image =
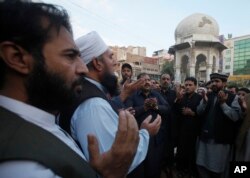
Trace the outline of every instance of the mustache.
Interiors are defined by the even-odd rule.
[[[82,85],[82,81],[85,79],[81,77],[77,78],[72,84],[72,88],[74,88],[80,85]]]
[[[79,77],[73,82],[71,87],[73,88],[70,88],[74,91],[75,91],[76,94],[80,94],[81,93],[83,89],[82,84],[85,79],[83,76],[81,77]]]

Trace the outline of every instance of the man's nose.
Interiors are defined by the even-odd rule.
[[[81,61],[76,67],[76,70],[77,74],[87,74],[89,71],[85,63]]]

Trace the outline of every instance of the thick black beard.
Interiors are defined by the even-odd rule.
[[[43,110],[50,112],[58,111],[65,107],[65,106],[70,105],[74,102],[78,95],[77,94],[74,90],[74,89],[78,84],[79,86],[80,79],[76,81],[73,82],[72,86],[67,86],[66,81],[59,75],[55,73],[49,72],[46,70],[45,66],[46,65],[39,62],[37,62],[32,72],[29,76],[26,83],[26,87],[29,100],[29,103],[34,106]]]
[[[212,86],[212,88],[211,88],[214,93],[218,93],[221,89],[217,88],[216,86]]]
[[[111,96],[113,96],[117,95],[118,91],[118,81],[117,77],[113,74],[108,73],[110,72],[105,72],[100,83],[106,88]]]
[[[141,88],[143,89],[141,89],[143,93],[147,93],[151,91],[150,87],[149,89],[147,89],[143,87]]]

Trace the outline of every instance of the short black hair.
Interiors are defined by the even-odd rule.
[[[137,76],[137,80],[144,76],[149,75],[146,73],[141,73]]]
[[[197,85],[197,79],[194,77],[188,77],[185,79],[185,83],[187,81],[191,81],[195,84],[193,85]]]
[[[71,26],[69,21],[69,17],[65,9],[59,6],[51,5],[52,4],[38,3],[26,2],[18,0],[7,0],[0,3],[0,43],[5,41],[9,41],[14,43],[20,46],[27,51],[33,55],[39,56],[43,57],[42,50],[46,42],[48,42],[51,38],[51,30],[55,28],[59,34],[60,27],[64,27],[72,34]],[[5,62],[0,58],[0,89],[4,82],[6,66]]]
[[[122,64],[122,65],[121,69],[128,68],[132,71],[132,66],[130,64],[126,63]]]
[[[162,73],[160,76],[161,79],[163,75],[169,75],[170,76],[170,80],[172,80],[172,78],[171,74],[167,73]]]

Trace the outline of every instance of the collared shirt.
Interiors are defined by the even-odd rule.
[[[108,151],[111,147],[115,139],[116,133],[118,129],[118,121],[119,121],[117,113],[115,112],[107,101],[99,97],[94,97],[87,100],[80,104],[74,113],[71,122],[71,131],[72,135],[80,144],[83,150],[84,154],[87,158],[89,160],[88,148],[87,139],[86,139],[88,134],[94,134],[98,138],[99,144],[99,149],[101,153]],[[132,163],[130,167],[129,172],[137,166],[145,159],[147,152],[149,140],[149,135],[147,130],[143,129],[139,131],[139,135],[140,139],[136,154]],[[87,78],[86,79],[95,85],[104,92],[104,87],[99,83],[91,79]]]
[[[36,125],[53,134],[54,135],[66,144],[73,150],[78,154],[85,159],[84,156],[70,136],[65,134],[62,130],[55,122],[55,116],[51,114],[32,106],[16,100],[0,95],[0,106],[14,113],[23,118],[23,119]],[[19,161],[8,161],[0,164],[0,177],[7,178],[57,178],[59,177],[51,170],[36,162],[32,161],[25,161],[21,160]],[[48,148],[42,148],[45,149],[50,149]]]

